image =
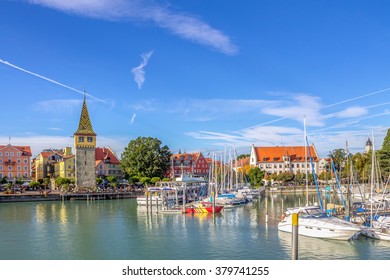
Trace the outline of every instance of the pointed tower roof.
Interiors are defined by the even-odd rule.
[[[78,128],[76,132],[74,134],[88,135],[92,135],[96,136],[96,134],[93,130],[91,121],[90,120],[88,111],[86,103],[86,99],[84,95],[84,99],[81,114]]]

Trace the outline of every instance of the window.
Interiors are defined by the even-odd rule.
[[[0,170],[3,170],[3,166],[0,166]]]
[[[87,142],[93,142],[93,137],[89,136],[87,138]]]
[[[2,156],[2,152],[0,152],[0,156]]]
[[[24,173],[24,176],[25,178],[29,176],[28,175],[27,173]]]
[[[24,166],[24,170],[27,171],[28,167],[27,169],[27,166]]]
[[[21,155],[21,153],[19,151],[17,154],[17,157],[20,157]]]
[[[18,158],[17,163],[20,164],[21,162],[20,158],[19,160]]]
[[[17,166],[17,170],[20,171],[21,170],[21,166]]]
[[[8,170],[12,171],[10,170],[12,170],[12,166],[8,166]]]
[[[14,156],[14,152],[10,152],[10,156],[13,157]]]
[[[3,163],[3,161],[0,157],[0,163]]]
[[[24,163],[27,164],[27,160],[25,158]]]
[[[9,154],[7,151],[5,154],[8,158]]]
[[[79,136],[78,139],[79,142],[84,142],[84,137],[83,136]]]

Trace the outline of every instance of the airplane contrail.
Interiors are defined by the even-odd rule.
[[[55,84],[71,90],[76,92],[90,97],[100,102],[106,103],[107,105],[107,102],[92,95],[74,88],[61,83],[46,77],[30,71],[10,63],[1,59],[0,58],[0,62],[6,65],[14,68],[21,71],[37,77]]]

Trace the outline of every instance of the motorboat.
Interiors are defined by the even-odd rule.
[[[310,237],[339,240],[348,240],[352,239],[360,234],[361,228],[357,225],[353,223],[334,216],[328,216],[325,211],[318,206],[305,206],[292,208],[288,208],[284,213],[281,221],[278,225],[278,230],[291,233],[292,231],[292,213],[298,213],[298,234]]]

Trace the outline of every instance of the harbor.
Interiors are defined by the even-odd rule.
[[[305,193],[279,194],[270,194],[248,203],[224,209],[220,213],[186,214],[177,214],[146,211],[145,207],[138,205],[136,199],[42,201],[18,203],[14,202],[1,204],[0,218],[2,222],[0,226],[2,233],[0,259],[7,260],[139,260],[258,260],[291,260],[291,234],[279,231],[278,226],[285,208],[295,206],[305,201]],[[299,260],[384,260],[390,258],[390,242],[372,239],[362,236],[350,241],[329,240],[299,236]],[[309,199],[313,200],[314,193],[309,193]],[[332,200],[337,203],[337,196]]]

